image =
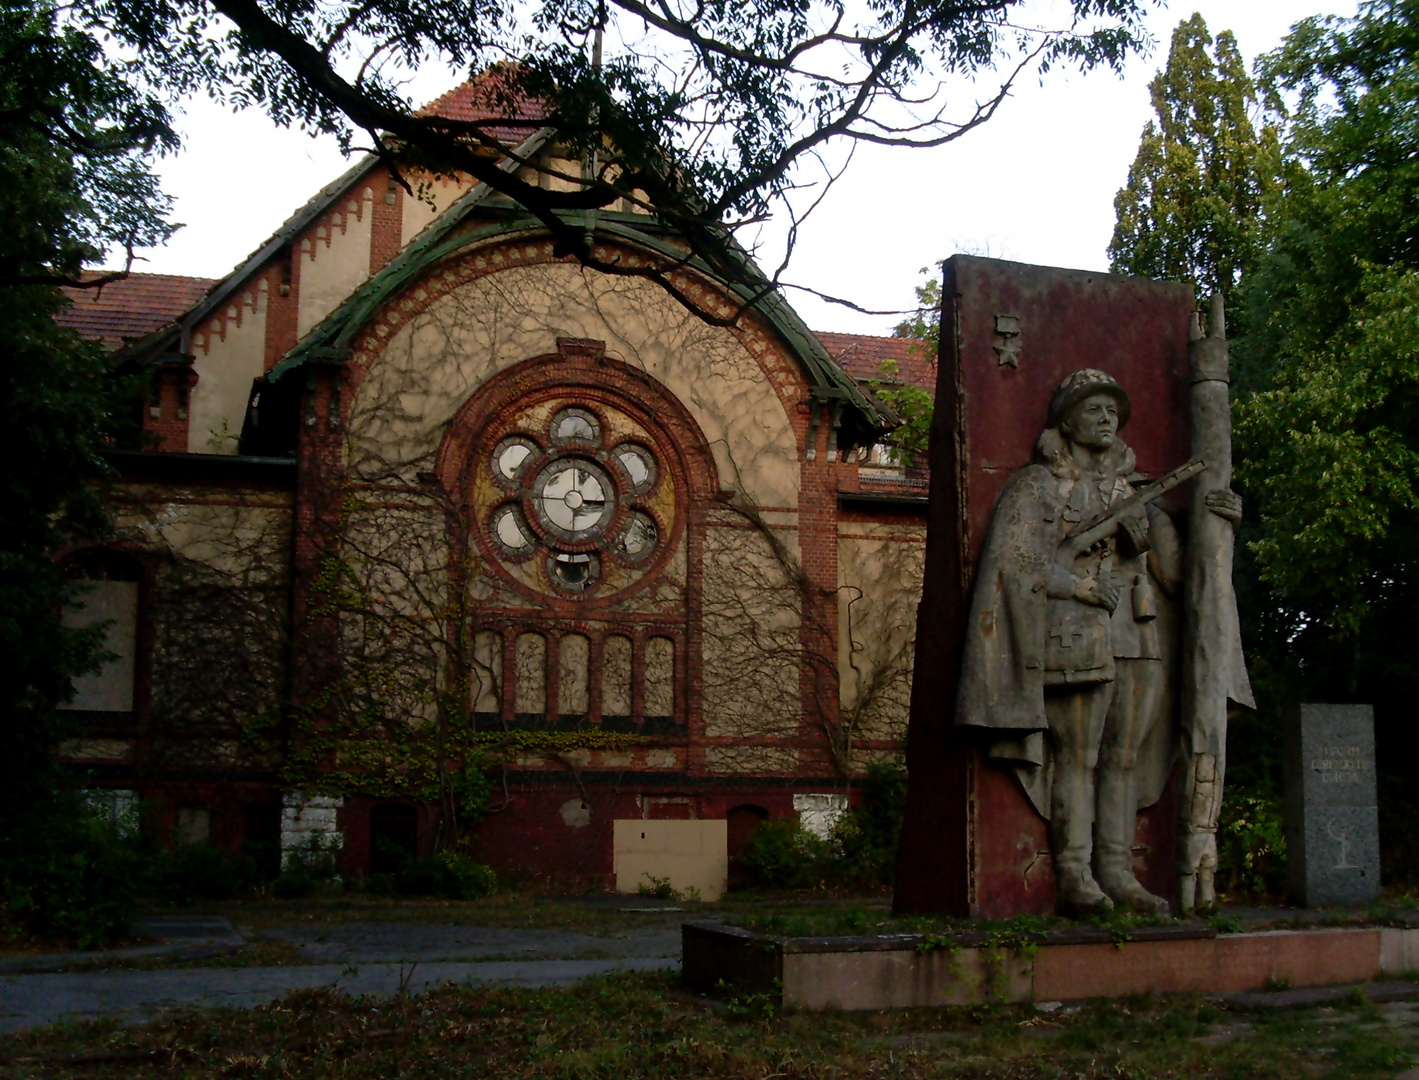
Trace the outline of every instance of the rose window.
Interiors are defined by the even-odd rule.
[[[621,588],[640,575],[662,550],[664,529],[674,512],[674,492],[661,481],[661,467],[644,429],[616,410],[554,405],[530,409],[511,423],[512,430],[499,439],[487,455],[487,493],[476,499],[492,545],[504,566],[525,584],[572,596]]]

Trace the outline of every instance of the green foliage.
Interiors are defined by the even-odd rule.
[[[271,885],[272,895],[285,899],[304,897],[319,891],[337,891],[344,886],[338,870],[339,842],[313,833],[304,844],[285,853],[282,871]]]
[[[1242,892],[1254,897],[1278,897],[1285,895],[1286,850],[1284,804],[1278,792],[1254,793],[1236,783],[1229,783],[1225,791],[1217,838],[1221,886],[1230,897]]]
[[[1175,28],[1166,66],[1149,85],[1157,121],[1147,123],[1126,185],[1115,198],[1116,228],[1109,248],[1112,270],[1143,276],[1193,281],[1200,294],[1228,291],[1255,262],[1258,227],[1280,166],[1277,133],[1270,126],[1257,133],[1250,119],[1257,96],[1231,31],[1219,32],[1214,42],[1201,15],[1195,14]]]
[[[146,898],[187,908],[203,900],[228,900],[249,895],[266,881],[262,864],[256,853],[245,850],[235,853],[219,848],[207,841],[165,848],[148,845],[143,847],[143,893]]]
[[[924,463],[928,449],[934,402],[932,395],[921,387],[900,378],[900,365],[894,360],[886,360],[879,366],[879,376],[870,380],[868,385],[874,395],[893,410],[901,420],[901,424],[888,435],[886,442],[906,465]],[[896,325],[892,337],[912,339],[923,358],[934,367],[938,359],[941,310],[941,275],[943,263],[938,263],[933,267],[923,267],[920,272],[925,278],[915,289],[918,306],[911,316]]]
[[[76,280],[85,263],[99,258],[107,246],[158,243],[167,236],[166,206],[145,163],[151,150],[176,143],[161,107],[127,81],[128,69],[107,59],[101,42],[80,19],[59,16],[50,4],[24,3],[0,9],[0,296],[6,316],[0,322],[0,403],[15,449],[0,477],[0,707],[0,889],[9,898],[12,914],[39,931],[90,942],[104,935],[133,890],[118,885],[123,849],[103,850],[57,767],[55,749],[69,729],[57,706],[71,695],[71,680],[98,662],[102,627],[78,631],[63,626],[62,613],[73,597],[63,569],[51,556],[60,546],[102,539],[108,527],[99,485],[107,473],[101,449],[129,432],[122,388],[111,376],[101,349],[54,325],[53,317],[67,302],[54,284]]]
[[[1385,589],[1385,579],[1406,573],[1414,565],[1415,513],[1419,508],[1419,273],[1407,268],[1362,264],[1347,323],[1330,333],[1310,325],[1295,325],[1275,357],[1270,388],[1252,394],[1238,409],[1238,441],[1246,450],[1239,478],[1261,501],[1265,531],[1252,546],[1263,578],[1294,605],[1322,614],[1330,628],[1354,636]]]
[[[643,875],[647,880],[637,885],[637,895],[660,899],[675,899],[676,893],[669,877],[657,877],[647,874]]]
[[[891,885],[894,879],[897,850],[905,810],[906,788],[906,771],[900,764],[873,763],[859,785],[861,800],[859,805],[841,819],[834,831],[834,837],[841,850],[841,859],[856,870],[862,881]]]
[[[804,889],[813,888],[875,888],[892,882],[905,802],[905,769],[884,763],[872,765],[862,783],[862,802],[841,817],[827,840],[801,829],[795,819],[786,818],[765,822],[756,829],[737,861],[746,884],[770,888]]]
[[[494,870],[461,852],[446,850],[420,860],[413,861],[396,875],[396,887],[402,892],[461,900],[473,900],[496,893],[497,881]]]
[[[0,939],[7,930],[21,930],[37,938],[56,941],[89,950],[106,944],[126,932],[134,905],[144,890],[148,867],[136,843],[119,836],[111,825],[92,819],[74,795],[51,795],[47,805],[58,810],[46,819],[31,822],[21,844],[12,843],[3,870],[4,889],[0,896]]]
[[[918,306],[911,316],[895,325],[892,333],[893,337],[910,339],[920,344],[921,354],[929,363],[935,364],[939,356],[939,343],[942,308],[941,281],[944,265],[943,261],[928,267],[922,267],[918,272],[923,275],[923,281],[914,288]]]

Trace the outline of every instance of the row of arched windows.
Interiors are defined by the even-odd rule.
[[[584,718],[613,727],[650,721],[671,722],[676,718],[676,642],[668,637],[635,638],[615,633],[593,638],[580,633],[548,634],[528,630],[516,633],[482,630],[475,637],[471,693],[474,714],[489,720],[510,714],[524,722],[541,716],[565,720]]]

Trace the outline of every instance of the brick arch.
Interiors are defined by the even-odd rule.
[[[608,597],[567,600],[546,595],[538,599],[563,615],[609,608],[653,584],[683,537],[687,537],[687,589],[698,589],[705,503],[719,497],[719,476],[707,439],[681,401],[657,380],[637,368],[605,356],[602,343],[558,338],[558,351],[525,360],[492,377],[466,400],[449,424],[437,453],[433,472],[444,489],[458,500],[472,489],[473,472],[482,462],[479,452],[487,430],[503,420],[546,399],[571,394],[624,411],[652,434],[666,458],[661,463],[684,500],[661,554],[639,581]]]
[[[552,240],[539,229],[504,237],[472,247],[418,275],[368,321],[355,337],[344,371],[346,408],[352,403],[360,385],[394,337],[423,311],[458,288],[506,270],[553,263],[576,264],[571,257],[554,255]],[[802,447],[807,424],[797,411],[809,385],[803,370],[767,319],[755,310],[744,311],[737,325],[729,328],[772,386]],[[709,278],[684,268],[669,275],[678,288],[706,309],[727,317],[735,311],[739,302]],[[626,266],[648,266],[664,257],[648,254],[628,243],[602,241],[593,246],[596,256],[606,262],[617,261]]]

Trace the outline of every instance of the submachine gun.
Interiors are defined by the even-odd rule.
[[[1056,561],[1066,568],[1072,565],[1074,559],[1117,532],[1123,519],[1140,507],[1145,506],[1205,470],[1206,462],[1200,458],[1195,458],[1135,491],[1132,495],[1110,507],[1107,511],[1077,526],[1066,535],[1060,543],[1056,553]]]

